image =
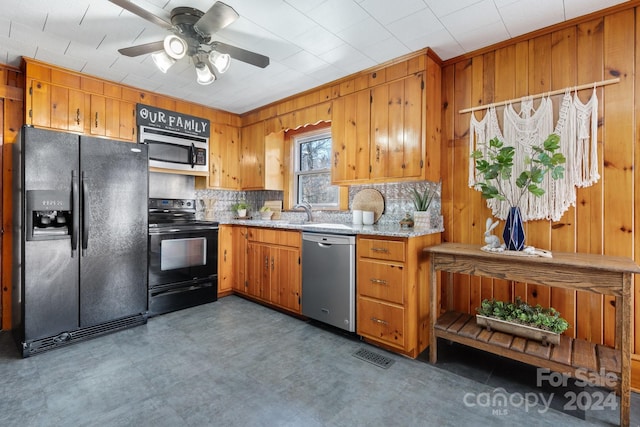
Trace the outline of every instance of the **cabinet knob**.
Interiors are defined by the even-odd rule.
[[[80,125],[80,109],[78,108],[76,112],[76,121],[77,125]]]
[[[98,128],[98,112],[96,112],[95,115],[95,127]]]
[[[387,281],[382,279],[371,278],[370,281],[375,284],[386,285],[387,285]]]

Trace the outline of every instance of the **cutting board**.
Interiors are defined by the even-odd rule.
[[[366,189],[358,192],[354,197],[352,204],[352,210],[374,211],[374,223],[378,221],[384,211],[384,199],[381,193],[374,189]]]

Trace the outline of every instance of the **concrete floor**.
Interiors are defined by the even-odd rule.
[[[547,425],[552,426],[617,425],[619,412],[606,403],[594,409],[595,402],[609,391],[592,388],[537,388],[535,369],[456,345],[440,344],[439,364],[433,366],[420,359],[412,360],[366,344],[355,337],[311,322],[306,322],[231,295],[213,303],[152,318],[148,324],[60,348],[21,360],[9,332],[0,332],[0,425],[5,427],[22,426],[357,426],[442,426]],[[351,355],[363,347],[392,359],[394,363],[386,370]],[[640,423],[640,399],[633,393],[631,426]],[[591,402],[591,410],[560,412],[571,408],[571,393],[581,401],[580,405]],[[539,397],[552,402],[549,410],[542,405],[532,406]],[[499,407],[500,397],[506,398],[506,404]]]

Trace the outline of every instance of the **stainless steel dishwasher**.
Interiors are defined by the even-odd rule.
[[[325,234],[309,232],[302,232],[302,314],[308,317],[351,332],[355,332],[355,236],[335,234]]]

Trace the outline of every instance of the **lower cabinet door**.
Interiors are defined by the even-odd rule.
[[[404,308],[362,297],[358,299],[357,314],[357,333],[363,336],[404,350],[406,342],[404,327]]]

